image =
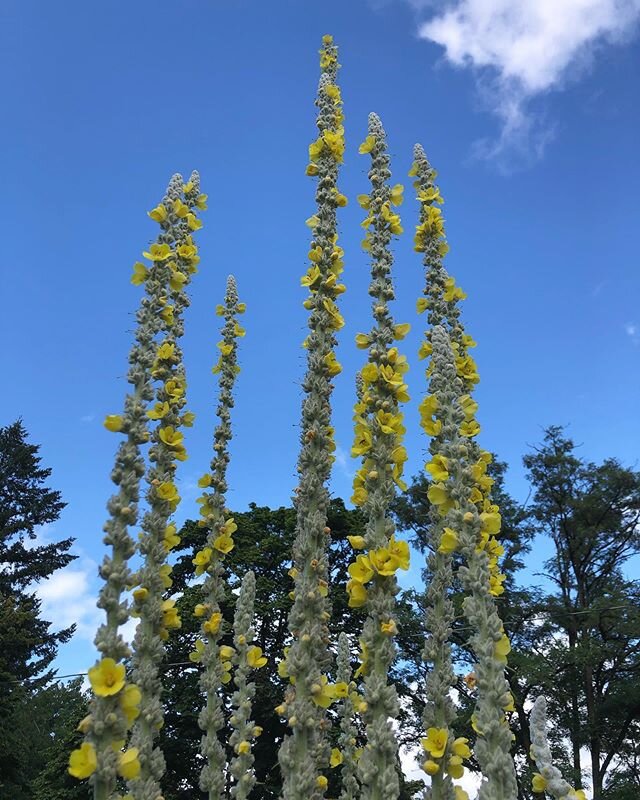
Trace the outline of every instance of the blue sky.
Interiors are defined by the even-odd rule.
[[[587,17],[579,0],[569,0],[548,18],[532,0],[511,3],[513,14],[502,13],[505,0],[450,0],[441,12],[418,0],[326,0],[322,3],[197,0],[51,4],[32,0],[5,0],[0,11],[0,84],[5,118],[0,134],[4,191],[0,202],[5,231],[2,264],[5,389],[0,399],[0,425],[21,417],[69,506],[46,537],[76,536],[79,560],[43,591],[46,609],[60,624],[79,619],[79,634],[60,656],[63,669],[87,668],[95,616],[91,610],[115,440],[101,425],[104,415],[121,410],[131,326],[140,291],[129,284],[131,266],[157,232],[145,212],[159,202],[171,173],[199,169],[210,204],[199,239],[203,264],[194,282],[185,343],[191,407],[199,417],[186,442],[190,457],[179,473],[184,500],[178,519],[194,515],[195,481],[209,461],[215,390],[211,370],[219,320],[212,313],[231,271],[248,306],[235,413],[229,506],[242,510],[252,501],[273,506],[289,503],[295,471],[305,320],[299,276],[304,272],[314,185],[304,174],[307,146],[314,136],[314,96],[318,78],[317,51],[322,33],[331,32],[340,48],[348,146],[340,187],[352,200],[339,218],[346,253],[344,316],[338,354],[345,371],[336,381],[335,423],[341,452],[331,487],[338,496],[350,495],[352,379],[364,355],[353,346],[353,334],[369,327],[368,263],[359,246],[361,213],[354,196],[366,190],[366,158],[357,154],[370,110],[379,113],[387,130],[395,179],[407,183],[413,143],[420,140],[439,172],[451,251],[448,267],[469,295],[464,307],[466,326],[479,342],[481,443],[510,464],[509,488],[522,501],[528,493],[520,458],[548,424],[566,424],[585,456],[597,461],[612,456],[637,467],[640,331],[637,231],[640,115],[633,76],[638,70],[637,4],[629,0],[593,0]],[[403,347],[412,362],[407,427],[411,475],[421,467],[423,447],[415,406],[425,388],[416,358],[422,328],[413,308],[424,279],[410,239],[418,210],[408,201],[400,210],[408,233],[396,245],[397,320],[415,324]]]

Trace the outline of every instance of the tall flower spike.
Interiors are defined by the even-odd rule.
[[[132,576],[127,562],[136,549],[127,529],[137,522],[140,482],[145,467],[139,447],[149,440],[146,410],[154,395],[152,372],[157,354],[156,336],[161,328],[167,293],[166,262],[171,251],[164,226],[159,237],[144,255],[152,261],[149,266],[136,261],[131,283],[145,286],[145,291],[136,319],[135,342],[129,356],[128,381],[133,388],[125,399],[123,415],[108,415],[104,425],[109,430],[122,433],[127,437],[119,446],[111,476],[118,489],[107,504],[110,517],[105,525],[105,544],[111,547],[111,554],[105,557],[99,572],[105,582],[100,592],[98,606],[106,611],[106,622],[99,627],[94,641],[102,659],[88,672],[93,694],[89,718],[84,721],[85,743],[71,755],[69,772],[76,777],[85,778],[91,775],[95,800],[105,800],[113,795],[119,776],[130,777],[139,771],[140,763],[134,748],[123,754],[115,744],[126,740],[128,729],[139,714],[140,690],[136,685],[126,682],[124,661],[132,654],[118,630],[129,617],[128,605],[122,599],[123,590],[132,584]],[[148,214],[153,220],[161,222],[167,219],[171,193],[175,184],[175,175],[162,202]]]
[[[341,766],[341,792],[338,800],[356,800],[359,796],[359,784],[356,776],[357,768],[358,752],[356,748],[356,738],[357,730],[354,722],[355,706],[354,700],[359,706],[363,703],[356,691],[356,684],[352,680],[352,674],[350,648],[347,635],[343,632],[339,635],[337,655],[337,683],[346,685],[348,689],[338,709],[340,724],[340,733],[338,739],[338,748],[332,751],[332,766]]]
[[[327,559],[329,531],[326,525],[329,498],[326,485],[331,469],[333,445],[330,409],[332,378],[342,370],[335,357],[336,331],[345,324],[334,300],[345,288],[337,281],[343,269],[343,251],[337,244],[336,208],[346,204],[346,198],[337,188],[338,165],[343,161],[344,136],[341,93],[335,82],[337,71],[337,51],[331,36],[324,36],[321,54],[322,73],[316,102],[318,137],[309,147],[310,162],[306,173],[318,178],[316,194],[317,212],[306,221],[313,231],[309,254],[310,266],[301,283],[311,291],[304,305],[309,311],[309,334],[305,342],[307,350],[307,371],[304,379],[301,430],[301,450],[298,462],[299,483],[296,492],[296,537],[293,550],[294,601],[289,617],[289,629],[293,639],[284,666],[291,680],[282,709],[291,729],[284,741],[279,754],[283,777],[283,800],[316,800],[323,797],[328,780],[321,771],[329,767],[329,749],[326,733],[328,724],[325,711],[336,691],[326,676],[331,660],[328,644]]]
[[[418,300],[419,313],[427,309],[430,326],[419,357],[433,356],[427,371],[429,393],[420,404],[421,426],[432,439],[430,447],[431,459],[425,466],[433,480],[427,494],[434,510],[430,535],[437,570],[432,578],[445,591],[450,582],[450,561],[438,557],[460,552],[464,562],[457,572],[466,593],[463,608],[474,634],[469,639],[477,660],[476,668],[478,695],[473,724],[478,735],[474,751],[486,778],[480,788],[479,800],[513,800],[517,793],[513,762],[510,755],[511,737],[505,713],[513,703],[503,672],[510,646],[493,600],[503,591],[498,561],[504,550],[495,538],[500,528],[499,508],[490,502],[491,479],[485,474],[492,457],[472,440],[481,429],[474,417],[478,406],[470,395],[479,379],[475,363],[467,351],[476,344],[462,327],[458,302],[467,297],[445,270],[441,261],[448,250],[441,211],[442,197],[434,182],[435,174],[419,144],[414,151],[413,175],[420,205],[420,220],[416,229],[415,250],[423,253],[426,272],[425,296]],[[438,659],[428,683],[428,706],[425,712],[426,738],[422,741],[426,752],[425,771],[433,777],[432,797],[451,799],[455,794],[451,780],[464,775],[463,759],[470,755],[466,740],[453,738],[446,719],[453,716],[450,704],[435,700],[436,691],[444,691],[450,672],[450,658],[444,637],[447,632],[442,621],[438,627],[435,610],[430,610],[428,619],[431,636],[424,653],[430,657],[432,644],[439,649]],[[428,590],[433,599],[439,590],[434,586]],[[450,629],[450,607],[446,615],[446,627]]]
[[[425,749],[423,767],[432,780],[425,792],[425,800],[455,800],[455,790],[451,772],[443,770],[441,758],[434,756],[434,736],[444,731],[448,734],[457,717],[455,706],[451,697],[451,688],[455,682],[450,643],[455,612],[449,596],[453,582],[452,553],[458,543],[453,530],[446,527],[437,505],[432,505],[429,512],[430,522],[428,536],[429,553],[427,563],[430,579],[428,587],[425,619],[426,639],[422,657],[430,668],[427,674],[425,689],[426,700],[422,718],[426,737],[422,742]],[[447,277],[442,264],[442,260],[448,248],[444,235],[444,223],[440,207],[443,201],[439,191],[433,182],[435,171],[430,168],[421,147],[416,145],[413,175],[419,174],[415,185],[420,203],[420,218],[414,242],[416,251],[423,252],[427,278],[425,296],[418,300],[417,307],[418,313],[430,308],[429,321],[433,324],[448,322],[459,316],[456,305],[446,306],[442,298]],[[430,448],[431,460],[424,466],[431,478],[447,479],[446,464],[439,454],[443,444],[442,425],[432,418],[438,403],[434,395],[427,395],[420,404],[421,421],[426,433],[431,437]],[[429,331],[419,351],[419,358],[424,359],[432,353],[431,336]]]
[[[559,769],[553,765],[552,756],[546,734],[546,701],[544,697],[538,697],[532,708],[529,721],[531,738],[531,755],[540,771],[533,776],[533,792],[546,792],[557,800],[587,800],[584,791],[580,789],[577,790],[564,780]]]
[[[227,486],[226,476],[229,459],[228,445],[231,439],[231,410],[234,404],[233,389],[239,369],[237,362],[237,339],[246,333],[237,320],[237,315],[245,312],[245,303],[239,303],[235,278],[228,276],[224,305],[218,305],[215,312],[224,317],[221,340],[217,345],[220,355],[212,371],[219,376],[219,397],[216,411],[219,421],[214,432],[213,455],[210,472],[203,475],[199,481],[199,487],[211,489],[199,498],[200,514],[199,526],[208,528],[206,546],[196,554],[193,561],[196,575],[205,575],[203,590],[204,602],[194,609],[195,615],[202,618],[201,638],[191,659],[203,662],[204,668],[200,684],[205,696],[205,705],[199,714],[199,724],[204,733],[202,740],[202,753],[205,759],[201,774],[200,785],[203,791],[208,792],[209,800],[219,800],[223,795],[225,787],[225,754],[217,736],[224,723],[219,692],[221,685],[231,680],[230,670],[226,668],[229,660],[222,660],[219,642],[222,632],[222,615],[220,606],[225,594],[223,559],[234,547],[233,534],[238,528],[225,505]]]
[[[364,543],[367,553],[359,555],[349,569],[351,578],[347,586],[351,607],[365,606],[367,614],[361,638],[362,656],[361,672],[364,676],[365,721],[367,745],[358,765],[363,800],[395,800],[400,792],[396,768],[398,746],[392,723],[398,713],[397,692],[387,677],[395,656],[395,598],[398,588],[395,572],[409,567],[409,548],[406,542],[396,540],[389,510],[397,485],[405,490],[402,474],[407,455],[402,443],[405,431],[399,404],[408,400],[404,376],[408,368],[405,357],[400,355],[394,342],[405,337],[409,329],[409,324],[395,324],[388,305],[394,294],[391,278],[392,256],[389,246],[393,236],[402,233],[400,218],[393,208],[402,202],[403,186],[389,186],[390,173],[385,133],[378,116],[370,114],[368,134],[359,152],[371,154],[371,193],[357,198],[367,213],[363,226],[368,230],[364,245],[371,258],[371,280],[369,292],[373,299],[374,326],[369,334],[358,334],[356,344],[369,348],[369,360],[361,371],[363,394],[356,405],[355,438],[351,455],[362,457],[363,463],[355,478],[353,502],[361,504],[368,519]]]
[[[160,795],[160,781],[165,769],[164,757],[155,742],[163,722],[161,667],[165,652],[164,643],[171,630],[181,626],[174,599],[163,599],[164,592],[171,586],[171,567],[166,561],[175,527],[168,523],[180,500],[175,482],[177,462],[187,459],[181,427],[184,423],[186,380],[179,342],[184,332],[183,311],[190,304],[186,291],[199,259],[191,233],[202,225],[193,214],[199,194],[199,177],[195,172],[186,185],[180,175],[173,176],[164,202],[151,212],[161,226],[160,242],[162,259],[158,263],[165,292],[160,313],[160,327],[151,374],[156,383],[155,406],[146,413],[155,423],[151,438],[147,476],[148,490],[146,496],[149,509],[143,518],[138,546],[144,562],[135,579],[138,586],[134,591],[134,616],[140,617],[133,644],[133,678],[141,693],[140,711],[133,728],[131,742],[139,753],[140,773],[129,775],[129,789],[135,800],[154,800]]]
[[[254,758],[251,747],[254,740],[263,730],[251,720],[253,698],[255,694],[255,683],[250,680],[251,672],[266,665],[267,659],[263,655],[260,647],[250,644],[256,635],[253,627],[255,590],[255,577],[253,572],[249,571],[244,576],[237,601],[234,620],[234,652],[221,653],[221,659],[228,655],[235,665],[234,681],[236,689],[232,697],[232,710],[230,721],[232,732],[229,741],[234,753],[230,766],[230,772],[234,779],[230,792],[234,800],[247,800],[255,783]]]

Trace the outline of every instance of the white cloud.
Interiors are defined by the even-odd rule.
[[[640,326],[634,323],[629,322],[625,324],[624,328],[627,335],[630,338],[634,345],[640,344]]]
[[[442,11],[431,0],[408,0],[427,17],[419,27],[419,37],[444,47],[446,59],[455,67],[470,68],[475,72],[482,102],[501,119],[502,131],[496,142],[483,141],[476,145],[476,155],[501,159],[506,164],[514,156],[531,160],[541,156],[546,144],[553,135],[553,128],[532,113],[528,102],[546,92],[560,88],[590,61],[599,45],[623,41],[634,33],[640,14],[640,0],[450,0]]]
[[[37,587],[37,595],[42,602],[42,616],[52,623],[53,629],[61,629],[76,624],[76,636],[91,641],[103,614],[96,606],[96,592],[92,584],[96,571],[96,565],[88,559],[81,559],[81,564],[77,561],[54,573]]]

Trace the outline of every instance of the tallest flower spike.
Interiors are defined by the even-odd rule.
[[[442,196],[434,182],[435,174],[421,147],[416,145],[411,173],[420,203],[420,221],[416,229],[415,250],[424,254],[426,277],[425,296],[418,300],[418,312],[427,310],[430,327],[420,351],[421,357],[433,356],[426,372],[430,389],[420,405],[422,427],[432,439],[430,445],[431,459],[425,466],[432,480],[427,494],[433,510],[430,529],[432,581],[428,594],[427,626],[431,634],[425,649],[425,658],[434,664],[427,683],[427,702],[424,715],[426,738],[422,740],[426,752],[425,771],[433,777],[429,795],[434,800],[450,800],[462,790],[455,790],[452,781],[464,774],[463,760],[471,755],[466,739],[453,737],[448,727],[456,715],[446,697],[452,678],[448,640],[453,613],[446,596],[452,582],[451,554],[458,553],[461,562],[457,574],[465,593],[463,609],[471,630],[470,644],[474,653],[478,693],[472,724],[477,735],[474,750],[484,777],[477,800],[516,800],[517,790],[514,767],[510,752],[512,737],[505,713],[514,707],[504,673],[510,646],[494,601],[503,591],[498,561],[504,550],[497,540],[501,521],[498,507],[489,498],[493,481],[485,474],[492,457],[473,440],[481,429],[474,416],[478,407],[471,394],[479,379],[476,365],[468,350],[476,344],[465,332],[460,317],[459,301],[467,297],[444,268],[443,258],[447,251],[441,210]]]
[[[321,772],[329,766],[330,750],[326,734],[328,722],[324,711],[336,694],[336,686],[329,683],[326,674],[331,662],[327,622],[330,616],[327,598],[329,530],[326,526],[329,497],[326,485],[330,472],[334,447],[330,410],[332,378],[342,370],[335,357],[336,332],[344,323],[334,300],[345,288],[337,281],[343,269],[342,250],[337,245],[336,207],[346,205],[346,200],[337,187],[338,169],[344,154],[344,134],[341,95],[335,82],[338,66],[336,49],[331,36],[325,36],[320,54],[322,72],[316,101],[318,137],[309,147],[310,162],[306,172],[318,179],[316,194],[317,211],[307,222],[313,232],[309,256],[311,264],[301,283],[311,291],[304,305],[309,311],[309,334],[305,342],[307,353],[307,369],[303,384],[305,395],[302,406],[301,447],[298,463],[299,483],[296,492],[296,536],[293,552],[294,601],[289,616],[289,629],[293,639],[281,671],[288,676],[291,683],[280,711],[287,717],[291,729],[280,750],[284,800],[317,800],[323,796],[328,780]]]
[[[368,214],[362,225],[368,230],[363,246],[371,255],[371,280],[369,291],[373,304],[374,325],[369,334],[357,334],[356,343],[370,352],[368,362],[361,371],[362,390],[355,408],[355,440],[351,455],[363,457],[363,465],[355,477],[353,502],[362,506],[368,521],[363,544],[366,549],[349,568],[351,579],[347,586],[351,607],[365,606],[367,614],[360,642],[362,662],[357,674],[364,675],[365,722],[367,745],[359,761],[363,800],[396,800],[399,794],[397,770],[398,746],[392,724],[399,711],[396,690],[387,677],[395,656],[395,598],[398,588],[395,572],[409,567],[408,543],[395,540],[389,509],[395,493],[394,484],[404,489],[402,470],[407,457],[402,441],[405,431],[400,404],[409,400],[404,376],[408,368],[405,357],[399,354],[395,341],[405,338],[409,324],[395,324],[388,303],[395,298],[390,272],[393,261],[390,245],[393,236],[402,233],[400,217],[393,209],[402,202],[403,186],[390,186],[390,163],[384,130],[378,116],[370,113],[368,132],[359,152],[371,155],[371,194],[358,196],[358,201]]]

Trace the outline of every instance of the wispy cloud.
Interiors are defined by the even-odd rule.
[[[95,419],[95,414],[91,413],[84,415],[80,418],[81,422],[85,424],[93,422]]]
[[[629,322],[624,325],[625,332],[631,340],[634,345],[640,345],[640,326],[635,323]]]
[[[627,40],[635,33],[640,15],[640,0],[471,0],[448,0],[444,5],[434,0],[408,0],[420,16],[419,36],[444,48],[446,60],[455,67],[471,69],[475,73],[480,98],[484,106],[500,119],[501,131],[496,140],[481,140],[473,147],[476,156],[493,160],[505,171],[526,165],[541,157],[555,133],[554,126],[532,109],[532,100],[550,91],[560,89],[587,66],[601,46]]]

